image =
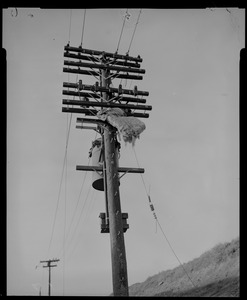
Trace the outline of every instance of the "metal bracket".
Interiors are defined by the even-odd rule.
[[[128,169],[125,173],[118,177],[119,180],[130,171]]]
[[[105,213],[100,213],[99,217],[101,220],[101,233],[108,233],[110,232],[109,223],[107,222],[106,215]],[[122,213],[122,218],[123,232],[125,233],[129,228],[129,224],[127,222],[128,217],[128,213]],[[118,233],[118,237],[119,235],[121,233]]]

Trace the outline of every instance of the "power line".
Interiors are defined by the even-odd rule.
[[[122,27],[119,39],[116,52],[118,52],[119,47],[122,35],[126,20],[129,16],[128,11],[128,9],[126,9],[126,10],[123,23],[122,26]]]
[[[76,212],[78,211],[78,207],[81,196],[81,195],[88,172],[85,172],[79,194],[75,208],[73,214],[69,227],[68,231],[65,238],[66,242],[68,241],[68,237],[71,230],[71,225],[72,227],[73,222],[75,219]],[[84,203],[80,214],[79,219],[76,224],[76,227],[72,233],[72,238],[70,240],[70,244],[68,245],[71,245],[71,243],[75,234],[75,230],[76,231],[82,215],[84,208],[85,205],[89,195],[90,191],[90,186]],[[88,165],[89,166],[91,159],[91,157],[89,157],[87,166]],[[94,140],[96,139],[98,132],[96,131]],[[73,250],[72,253],[74,250],[73,248]],[[61,254],[61,249],[60,252]]]
[[[57,215],[60,198],[61,191],[64,174],[65,167],[65,165],[67,170],[67,152],[69,139],[71,124],[72,117],[72,113],[70,114],[69,127],[68,124],[68,119],[67,117],[66,138],[65,151],[63,163],[62,172],[60,180],[59,189],[56,207],[55,214],[53,220],[52,231],[48,249],[47,257],[48,256],[50,249],[54,233],[55,226]],[[69,39],[68,43],[70,43],[71,25],[72,14],[72,10],[70,8],[69,30]]]
[[[157,222],[161,231],[167,242],[174,255],[183,269],[188,278],[194,287],[196,287],[196,286],[189,275],[181,262],[179,258],[175,252],[166,235],[158,219],[157,218]]]
[[[131,44],[132,46],[133,39],[135,35],[136,29],[139,22],[140,17],[142,10],[143,9],[140,9],[136,24],[135,25],[135,26],[132,36],[129,47],[127,53],[128,54],[130,50]]]
[[[66,227],[67,211],[66,213],[67,205],[67,156],[66,154],[65,167],[65,187],[64,204],[64,220],[63,237],[63,294],[64,296],[65,288],[65,241]],[[67,114],[67,128],[66,133],[68,134],[69,131],[68,116]],[[70,125],[71,123],[71,118],[70,119]],[[71,117],[73,116],[69,116]]]
[[[84,225],[87,220],[88,216],[92,213],[90,213],[94,204],[95,200],[94,193],[94,189],[91,195],[90,205],[89,203],[86,213],[81,223],[81,227],[84,228]],[[68,261],[72,258],[75,251],[78,246],[80,241],[82,240],[78,239],[77,239],[75,244],[74,245],[74,246],[70,252],[68,259],[67,259]],[[82,230],[81,230],[79,234],[81,237]],[[91,190],[91,187],[88,193],[88,196]],[[72,244],[71,242],[70,244]]]
[[[84,33],[85,22],[86,16],[86,8],[84,11],[83,23],[82,28],[81,43],[80,45],[82,46]]]
[[[68,44],[70,44],[70,39],[71,31],[71,27],[72,13],[72,9],[70,9],[69,25],[68,40]]]
[[[71,230],[72,225],[75,219],[76,212],[78,211],[78,207],[81,196],[82,191],[84,186],[85,180],[88,173],[89,172],[85,172],[85,173],[82,183],[79,194],[76,205],[74,209],[73,213],[67,233],[65,239],[65,245],[62,246],[66,248],[66,244],[68,240],[69,235]],[[64,252],[63,248],[62,248],[59,253],[60,255],[63,250]],[[90,159],[89,157],[88,164],[89,166],[90,160]],[[74,235],[74,233],[71,234]]]
[[[146,187],[146,186],[142,173],[140,173],[141,178],[146,192],[147,196],[149,195],[148,192],[147,188]],[[140,168],[140,166],[137,156],[136,152],[134,147],[132,147],[135,157],[138,167]]]
[[[126,54],[129,54],[130,48],[132,44],[135,34],[137,26],[139,22],[140,16],[142,9],[140,9],[136,24],[135,25],[133,33],[131,39],[128,50]],[[126,18],[125,16],[124,21],[120,37],[118,45],[119,46],[120,41],[123,29],[125,22]],[[126,12],[127,18],[128,20],[129,18],[129,16],[131,15],[127,14],[128,9]],[[121,78],[120,84],[122,84],[122,80]],[[127,80],[126,78],[126,82],[125,87],[127,84]],[[130,84],[131,85],[132,83],[132,79]]]
[[[158,224],[161,231],[169,246],[177,260],[184,271],[186,275],[194,287],[196,287],[196,286],[187,272],[180,260],[172,246],[167,237],[161,225],[155,212],[154,207],[151,200],[150,194],[148,191],[143,177],[140,173],[142,180],[148,199],[150,208],[153,213],[153,215],[156,221],[156,224]],[[133,151],[135,156],[138,167],[139,167],[139,162],[136,153],[135,149],[133,146]]]
[[[78,219],[76,224],[75,227],[75,228],[72,235],[71,236],[70,242],[69,245],[71,245],[73,240],[74,240],[75,235],[79,225],[82,215],[83,211],[84,211],[85,205],[88,199],[90,191],[91,191],[92,186],[90,185],[86,196],[81,210],[80,212],[79,219]]]
[[[69,138],[70,134],[71,122],[72,118],[72,114],[71,112],[69,123],[69,127],[67,133],[66,140],[65,151],[63,163],[62,170],[62,172],[60,180],[58,195],[56,207],[55,214],[53,220],[52,231],[50,240],[48,250],[47,257],[49,254],[49,253],[53,237],[54,233],[55,226],[57,215],[60,198],[61,193],[62,183],[64,175],[65,165],[66,165],[67,153]]]

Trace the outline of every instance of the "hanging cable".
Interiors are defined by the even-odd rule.
[[[125,14],[122,27],[118,43],[116,52],[118,52],[119,47],[123,31],[125,25],[126,19],[128,19],[130,15],[128,14],[128,10],[127,8]]]
[[[142,173],[140,173],[143,184],[146,192],[147,196],[149,196],[147,188],[143,177]],[[132,147],[135,157],[138,167],[140,168],[140,166],[137,156],[136,152],[134,147]]]
[[[82,28],[81,42],[80,46],[82,47],[84,32],[85,23],[86,15],[86,8],[84,11],[83,23]]]
[[[156,224],[158,224],[160,229],[170,248],[180,265],[184,271],[184,272],[190,281],[192,283],[193,287],[197,287],[196,286],[187,272],[177,255],[174,250],[165,233],[159,221],[155,212],[154,205],[153,205],[151,200],[150,193],[149,194],[143,177],[142,173],[140,173],[145,190],[148,198],[150,208],[153,213],[154,219],[156,220]],[[138,167],[140,168],[139,162],[135,151],[135,149],[133,146],[133,151],[135,156]]]
[[[188,278],[192,284],[194,288],[195,287],[196,289],[196,286],[187,272],[180,260],[174,250],[167,237],[158,219],[157,220],[157,224],[158,224],[160,229],[168,244],[174,255],[178,261],[180,265],[183,269]]]
[[[135,25],[135,26],[132,36],[129,47],[127,53],[128,54],[129,54],[130,48],[132,44],[133,40],[136,30],[137,26],[139,22],[140,17],[142,10],[143,9],[140,9],[136,24]]]

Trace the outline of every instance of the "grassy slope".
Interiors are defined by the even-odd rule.
[[[130,296],[198,296],[239,296],[239,238],[238,238],[229,243],[220,244],[208,251],[204,253],[199,257],[183,265],[193,282],[195,286],[194,287],[181,266],[175,268],[171,270],[164,271],[150,277],[142,283],[137,283],[129,287]]]

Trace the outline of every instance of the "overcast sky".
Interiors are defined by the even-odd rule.
[[[143,9],[129,54],[143,57],[142,67],[146,70],[142,81],[122,81],[124,88],[132,88],[136,84],[139,90],[149,91],[148,104],[153,106],[149,119],[143,119],[147,128],[136,142],[135,149],[141,167],[145,168],[144,179],[160,222],[177,255],[184,264],[220,242],[230,241],[239,235],[239,63],[240,51],[244,46],[244,10],[234,9],[165,10]],[[7,51],[7,291],[9,295],[37,295],[41,285],[43,295],[47,295],[48,271],[38,261],[59,257],[58,267],[52,269],[52,295],[109,295],[112,291],[110,248],[109,234],[100,234],[99,212],[104,212],[104,193],[90,189],[92,173],[88,173],[80,196],[80,191],[85,174],[76,170],[76,165],[88,165],[88,152],[95,137],[95,131],[75,129],[77,114],[72,116],[67,158],[67,172],[63,179],[60,197],[59,189],[65,150],[66,133],[69,115],[62,113],[62,84],[68,80],[68,74],[63,72],[63,49],[69,40],[71,46],[79,46],[81,41],[84,10],[66,10],[14,9],[3,9],[3,46]],[[129,285],[143,281],[149,276],[177,266],[178,262],[160,231],[156,230],[155,221],[149,207],[146,192],[139,174],[127,174],[121,180],[120,190],[122,211],[129,214],[129,229],[125,235]],[[87,10],[82,47],[112,52],[116,51],[126,9]],[[127,52],[139,10],[129,10],[130,17],[124,28],[118,52],[123,55]],[[122,143],[120,166],[138,167],[132,147]],[[56,208],[57,212],[51,246],[48,252]],[[81,76],[83,83],[94,83],[95,79]],[[69,234],[63,249],[64,229]],[[69,82],[76,82],[76,75],[70,74]]]

